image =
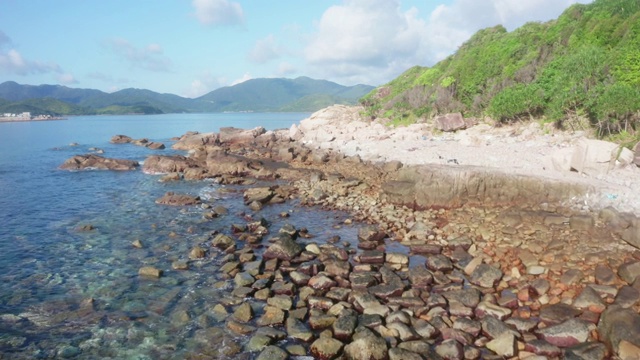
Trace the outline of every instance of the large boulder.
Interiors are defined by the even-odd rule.
[[[282,260],[289,261],[299,255],[304,249],[303,247],[289,236],[281,236],[276,242],[268,247],[264,254],[264,258],[271,259],[276,258]]]
[[[92,154],[87,154],[85,155],[77,155],[65,161],[60,167],[60,169],[69,170],[97,169],[104,170],[113,170],[124,171],[136,169],[139,165],[137,161],[122,159],[117,159],[107,158]]]
[[[571,158],[570,165],[571,169],[588,175],[595,176],[604,175],[617,166],[622,167],[629,165],[634,161],[634,154],[628,149],[619,147],[620,145],[610,142],[600,140],[586,139],[581,139],[576,145]]]
[[[180,155],[166,156],[158,155],[148,156],[144,162],[143,167],[143,172],[150,174],[159,174],[183,172],[190,168],[198,168],[198,163],[194,160]]]
[[[451,113],[443,115],[437,116],[434,120],[434,124],[436,128],[442,131],[446,132],[450,132],[458,130],[464,129],[468,126],[461,113]]]
[[[204,146],[215,145],[218,143],[219,138],[217,133],[204,133],[190,132],[180,137],[180,138],[172,147],[173,149],[182,150],[191,150],[199,148]]]
[[[253,173],[263,168],[262,163],[256,160],[252,160],[239,156],[227,154],[217,151],[208,153],[206,160],[206,168],[212,176],[230,175],[237,176],[245,176]]]
[[[111,138],[110,142],[114,144],[120,144],[129,143],[133,141],[134,140],[130,137],[125,135],[115,135]]]
[[[248,130],[231,127],[224,127],[220,128],[219,135],[219,142],[230,145],[231,144],[244,144],[253,142],[256,138],[266,132],[265,128],[261,127],[257,127],[253,129]]]
[[[640,347],[640,315],[631,309],[625,309],[616,305],[612,305],[602,315],[598,324],[598,332],[601,339],[612,349],[615,354],[619,354],[621,342],[625,341],[632,344],[637,347]]]

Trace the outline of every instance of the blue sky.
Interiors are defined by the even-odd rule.
[[[78,88],[91,88],[111,92],[126,88],[140,88],[194,98],[220,87],[232,85],[251,78],[308,76],[313,78],[330,80],[345,85],[363,84],[382,85],[413,65],[430,66],[452,53],[478,29],[501,24],[512,30],[528,21],[546,21],[556,17],[570,4],[589,0],[272,0],[0,0],[0,82],[12,80],[22,84],[58,84]]]

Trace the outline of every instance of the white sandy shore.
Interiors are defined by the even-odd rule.
[[[416,124],[395,129],[362,118],[359,114],[362,109],[357,107],[334,106],[317,112],[289,130],[291,136],[313,148],[332,149],[348,155],[359,155],[363,160],[382,161],[398,160],[405,164],[443,164],[451,166],[477,166],[515,174],[535,176],[554,181],[562,181],[591,185],[595,190],[580,199],[567,199],[584,210],[597,211],[610,205],[619,210],[640,215],[640,169],[634,165],[614,169],[603,175],[589,176],[572,171],[559,171],[554,169],[552,158],[571,154],[579,140],[587,136],[582,132],[570,132],[554,130],[550,125],[544,127],[537,123],[512,125],[497,127],[486,124],[481,124],[453,133],[435,133],[430,125]]]

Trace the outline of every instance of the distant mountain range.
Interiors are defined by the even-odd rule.
[[[120,114],[136,113],[147,114],[167,113],[238,112],[242,111],[265,112],[310,112],[335,104],[355,104],[362,97],[375,88],[367,85],[344,86],[325,80],[317,80],[306,77],[299,77],[295,79],[275,78],[254,79],[232,86],[220,88],[195,99],[181,97],[176,95],[157,93],[149,90],[129,88],[112,93],[108,93],[93,89],[80,89],[57,85],[23,85],[10,81],[0,84],[0,113],[17,113],[29,111],[33,114],[66,115]]]

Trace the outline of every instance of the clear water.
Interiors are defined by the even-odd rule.
[[[62,121],[14,123],[0,123],[0,358],[48,358],[179,359],[203,356],[223,358],[253,356],[249,354],[225,355],[243,346],[246,340],[232,335],[212,316],[211,309],[220,302],[232,311],[231,282],[218,273],[222,255],[212,250],[206,260],[191,263],[189,271],[171,271],[171,263],[176,260],[186,260],[190,249],[199,243],[209,248],[208,236],[213,230],[229,234],[231,224],[247,222],[240,214],[251,211],[242,204],[242,188],[220,186],[205,182],[160,183],[157,176],[146,175],[139,171],[124,172],[94,171],[69,172],[56,169],[69,157],[90,152],[91,147],[103,149],[107,157],[143,160],[147,155],[176,153],[171,149],[155,151],[129,144],[109,144],[111,136],[121,134],[171,144],[170,138],[189,131],[212,132],[224,126],[247,128],[262,126],[268,129],[287,128],[305,118],[309,114],[183,114],[140,116],[75,117]],[[287,222],[308,228],[318,242],[337,234],[352,241],[356,233],[355,228],[334,229],[347,215],[302,207],[291,203],[267,207],[255,215],[272,221],[271,231],[275,232]],[[213,204],[228,207],[229,215],[212,220],[204,220],[200,207],[179,208],[156,205],[153,201],[168,191],[201,195]],[[140,278],[137,274],[139,267],[148,265],[156,266],[166,273],[157,281]],[[76,230],[87,223],[93,225],[96,230],[84,232]],[[93,298],[93,310],[87,311],[82,302]],[[291,219],[281,219],[277,214],[292,210]],[[145,247],[137,250],[130,243],[139,239]]]

